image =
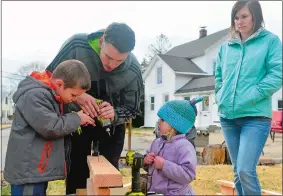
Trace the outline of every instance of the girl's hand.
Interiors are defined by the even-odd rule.
[[[144,159],[144,164],[149,165],[151,165],[153,163],[155,156],[156,155],[152,152],[150,153],[148,153]]]
[[[157,169],[163,169],[164,162],[164,158],[160,157],[161,156],[156,156],[154,159],[154,167]]]

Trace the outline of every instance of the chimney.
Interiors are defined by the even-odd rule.
[[[199,39],[203,38],[203,37],[207,36],[207,33],[206,26],[201,26],[200,28],[199,35]]]

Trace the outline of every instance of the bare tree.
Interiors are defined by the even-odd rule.
[[[143,58],[141,64],[141,72],[144,73],[148,65],[148,62],[146,58]]]
[[[33,71],[37,71],[41,72],[45,70],[46,66],[42,63],[37,61],[35,61],[25,65],[21,66],[17,71],[18,72],[13,73],[9,73],[8,79],[9,79],[10,94],[15,92],[20,81],[26,77],[26,76],[31,74]]]
[[[155,55],[165,54],[168,50],[170,50],[172,45],[171,44],[168,38],[165,34],[161,33],[160,35],[156,37],[156,39],[155,43],[151,44],[150,45],[148,48],[148,52],[143,59],[141,63],[141,69],[142,73],[144,73],[148,66],[150,62],[151,62]]]
[[[172,46],[168,38],[165,34],[161,33],[160,35],[156,37],[156,41],[155,43],[150,45],[149,48],[148,54],[146,55],[147,57],[148,62],[150,62],[153,58],[155,55],[164,54],[170,49],[171,49],[171,45]]]

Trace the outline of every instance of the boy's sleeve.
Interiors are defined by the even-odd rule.
[[[47,139],[55,139],[69,134],[77,130],[80,125],[80,119],[78,115],[73,113],[70,113],[62,115],[57,114],[50,98],[44,93],[38,89],[32,89],[21,96],[16,106],[16,107],[20,112],[29,125],[38,133],[43,137]],[[57,104],[54,100],[53,103]]]
[[[184,185],[189,183],[193,181],[195,179],[196,173],[196,163],[197,165],[196,153],[192,145],[188,146],[189,145],[185,145],[183,146],[182,146],[177,150],[179,153],[178,163],[175,163],[168,160],[164,160],[164,165],[162,171],[166,177],[174,181]]]

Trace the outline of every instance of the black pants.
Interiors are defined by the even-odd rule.
[[[70,171],[68,174],[66,182],[66,194],[72,194],[76,193],[76,189],[82,188],[86,188],[86,182],[89,177],[89,170],[87,162],[87,156],[91,154],[91,145],[92,141],[99,141],[99,145],[100,155],[102,155],[114,166],[118,169],[119,160],[121,153],[123,149],[125,136],[125,126],[126,125],[122,124],[115,127],[115,130],[113,134],[113,129],[111,129],[111,138],[107,133],[104,128],[98,127],[100,126],[94,127],[90,126],[83,128],[82,132],[79,136],[76,132],[71,138],[71,151],[69,167],[70,167]]]

